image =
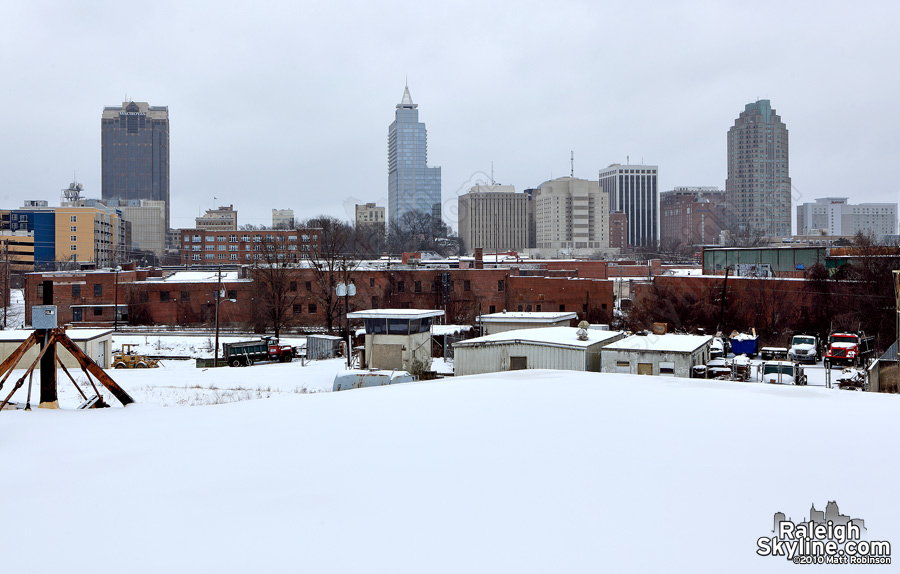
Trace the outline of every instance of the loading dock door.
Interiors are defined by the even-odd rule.
[[[637,374],[642,375],[652,375],[652,363],[638,363],[637,368]]]

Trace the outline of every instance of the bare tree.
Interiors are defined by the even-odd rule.
[[[273,234],[260,235],[260,241],[254,241],[253,262],[252,272],[253,280],[254,315],[259,325],[270,327],[276,337],[280,337],[283,330],[295,322],[293,307],[299,300],[294,268],[298,260],[297,242],[290,242],[287,235]]]
[[[356,229],[348,223],[329,216],[322,215],[308,220],[300,227],[319,229],[319,243],[309,255],[309,264],[317,288],[312,291],[312,295],[320,305],[325,318],[327,328],[329,332],[333,331],[344,310],[342,306],[344,302],[337,297],[336,288],[338,283],[350,283],[352,272],[359,267],[360,247]]]
[[[459,252],[459,238],[444,222],[433,217],[430,213],[422,211],[413,211],[405,213],[398,221],[391,221],[387,240],[389,250],[393,253],[431,251],[443,256],[455,254]]]

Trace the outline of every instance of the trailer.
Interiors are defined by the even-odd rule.
[[[292,361],[297,351],[289,345],[279,345],[277,339],[270,337],[264,337],[257,340],[223,344],[223,360],[231,367],[251,366],[257,362],[271,361],[276,362],[287,362]]]

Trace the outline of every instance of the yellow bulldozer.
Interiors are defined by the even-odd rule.
[[[148,357],[144,355],[136,354],[132,349],[137,345],[129,344],[123,344],[121,351],[114,351],[112,364],[114,368],[118,369],[131,368],[154,368],[159,367],[159,360]]]

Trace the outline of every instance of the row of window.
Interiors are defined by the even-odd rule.
[[[206,242],[228,242],[232,243],[243,242],[252,242],[259,243],[265,241],[269,242],[278,241],[282,242],[286,241],[291,242],[297,242],[298,238],[304,242],[314,241],[318,241],[318,236],[305,234],[299,235],[288,235],[290,236],[280,235],[276,236],[271,234],[261,235],[241,235],[239,240],[237,235],[222,236],[205,236]],[[189,238],[186,234],[183,240],[186,244],[190,242],[197,243],[201,243],[204,238],[201,234],[195,234]]]

